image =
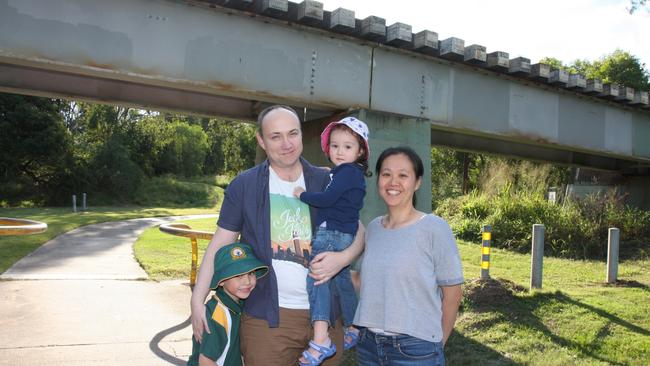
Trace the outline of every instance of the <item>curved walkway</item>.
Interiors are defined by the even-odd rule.
[[[190,291],[186,281],[141,281],[148,278],[133,256],[132,245],[142,231],[151,226],[187,218],[216,217],[216,215],[137,219],[84,226],[58,236],[16,263],[0,276],[0,308],[2,312],[0,319],[0,365],[33,365],[38,364],[61,365],[155,365],[184,364],[191,350],[191,331],[188,320]]]

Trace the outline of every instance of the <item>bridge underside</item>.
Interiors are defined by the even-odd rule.
[[[144,83],[69,72],[64,70],[48,69],[2,63],[0,61],[0,91],[11,93],[112,104],[152,110],[184,113],[209,116],[217,116],[241,120],[254,121],[259,111],[274,103],[223,96],[198,89],[180,88],[172,83]],[[309,114],[305,116],[303,108],[296,107],[297,111],[310,120],[322,118],[332,114],[332,109],[323,109],[309,108]]]
[[[650,163],[636,162],[627,160],[582,152],[563,149],[555,149],[542,145],[531,145],[515,141],[501,140],[483,136],[476,136],[441,130],[432,130],[431,144],[448,147],[464,151],[495,154],[510,157],[566,165],[588,167],[602,170],[617,171],[626,175],[633,175],[650,176]]]
[[[565,89],[545,82],[519,78],[461,62],[451,61],[299,24],[290,20],[280,20],[196,1],[130,0],[100,1],[76,0],[0,0],[0,91],[126,105],[145,108],[251,120],[268,104],[282,103],[297,107],[307,122],[353,110],[366,110],[374,113],[400,117],[400,123],[430,123],[431,143],[466,150],[488,152],[531,159],[646,175],[650,167],[650,113],[646,110]],[[386,137],[386,141],[401,142],[400,129],[393,129],[394,138]]]
[[[179,88],[172,84],[147,84],[65,72],[64,70],[52,70],[0,63],[0,91],[13,93],[99,102],[147,109],[213,116],[218,116],[240,120],[254,121],[258,113],[272,103],[256,100],[221,96],[206,92]],[[467,151],[490,153],[520,158],[608,170],[612,170],[634,175],[650,175],[650,163],[644,163],[559,148],[554,148],[541,144],[537,145],[487,136],[473,135],[443,128],[432,122],[431,144]],[[332,108],[304,108],[299,105],[293,105],[305,121],[318,120],[346,112],[345,110]]]

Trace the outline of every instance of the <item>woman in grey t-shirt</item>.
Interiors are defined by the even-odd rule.
[[[460,286],[463,280],[461,263],[454,237],[448,224],[440,217],[418,211],[415,207],[415,191],[420,187],[424,168],[421,160],[413,150],[407,147],[387,148],[378,159],[376,167],[379,194],[387,206],[388,213],[371,221],[366,230],[366,247],[361,266],[361,292],[354,323],[362,328],[357,351],[358,364],[363,366],[384,364],[409,366],[424,365],[444,365],[443,347],[453,328],[462,294]]]

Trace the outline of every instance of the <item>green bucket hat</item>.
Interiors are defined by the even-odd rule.
[[[268,273],[268,267],[257,258],[254,254],[251,246],[243,243],[233,243],[220,248],[215,256],[214,265],[214,274],[210,286],[211,289],[216,289],[221,282],[230,278],[235,277],[253,271],[258,279],[264,276]]]

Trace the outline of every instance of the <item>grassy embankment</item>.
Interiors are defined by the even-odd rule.
[[[530,275],[530,256],[498,249],[493,249],[491,275],[500,281],[481,284],[476,280],[479,276],[480,245],[463,242],[459,243],[466,279],[464,288],[465,296],[455,331],[447,345],[446,352],[450,365],[507,365],[522,364],[545,365],[650,365],[650,259],[621,261],[619,268],[619,284],[615,286],[604,285],[605,261],[580,261],[545,257],[543,291],[527,292]],[[153,279],[188,278],[190,258],[189,240],[161,233],[154,227],[144,232],[135,245],[136,257]],[[215,219],[185,221],[192,227],[201,230],[214,230]],[[355,365],[353,355],[348,353],[344,365]],[[200,241],[201,252],[207,241]]]

